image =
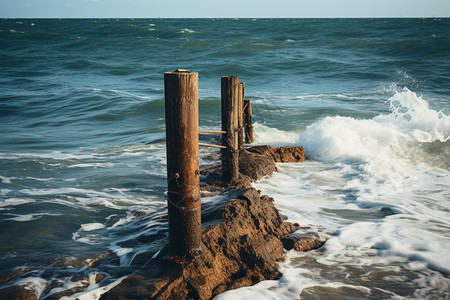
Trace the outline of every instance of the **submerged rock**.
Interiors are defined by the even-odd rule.
[[[35,291],[31,289],[24,285],[13,285],[15,286],[8,287],[1,290],[0,291],[0,299],[3,300],[19,299],[22,300],[35,300],[37,299],[37,295]]]

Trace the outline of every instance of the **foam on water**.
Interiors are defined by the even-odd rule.
[[[288,261],[280,266],[284,275],[282,279],[223,294],[219,299],[242,299],[250,297],[261,297],[265,299],[288,299],[295,298],[302,293],[333,293],[330,287],[355,289],[362,293],[360,297],[375,293],[400,297],[395,287],[378,286],[372,283],[357,279],[340,281],[335,278],[323,278],[323,271],[340,269],[349,278],[355,277],[353,268],[365,269],[368,274],[375,274],[377,268],[383,270],[394,285],[400,285],[407,278],[414,278],[413,283],[405,288],[410,289],[411,298],[420,298],[424,295],[448,295],[450,267],[450,258],[447,254],[450,245],[449,192],[450,171],[445,164],[437,164],[430,158],[440,154],[442,161],[450,158],[445,146],[450,136],[450,116],[432,109],[424,99],[405,88],[396,92],[388,101],[392,113],[368,119],[334,116],[326,117],[307,127],[300,137],[294,138],[294,132],[284,132],[258,125],[255,129],[259,138],[271,131],[269,143],[279,145],[288,138],[305,146],[305,152],[310,159],[301,164],[278,164],[279,172],[256,183],[255,187],[274,197],[276,205],[289,220],[310,227],[309,231],[316,231],[329,239],[321,249],[307,254],[292,254],[292,257],[301,257],[298,263]],[[424,143],[437,143],[432,153],[426,153]],[[398,266],[398,269],[390,269],[392,265]]]
[[[363,120],[346,117],[327,117],[309,126],[305,132],[300,135],[300,142],[308,148],[308,155],[312,158],[322,161],[350,160],[368,163],[368,167],[376,168],[381,172],[387,169],[399,167],[398,158],[402,159],[411,154],[410,147],[417,148],[419,143],[438,141],[445,143],[450,137],[450,116],[429,108],[428,103],[414,93],[405,88],[389,99],[391,114],[378,116],[372,119]]]
[[[10,177],[0,176],[0,178],[2,182],[2,183],[6,184],[10,184],[11,183],[11,179],[15,179],[14,177]]]
[[[195,31],[187,28],[185,28],[181,30],[180,33],[185,34],[190,34],[195,33]]]
[[[27,287],[25,288],[34,292],[36,296],[36,299],[39,299],[41,295],[44,291],[47,285],[47,281],[43,279],[38,277],[31,277],[23,280],[18,283],[19,285],[23,285]]]
[[[83,224],[81,225],[81,229],[85,231],[91,231],[105,228],[105,225],[101,223],[90,223],[88,224]]]
[[[9,198],[1,201],[0,202],[0,210],[8,210],[15,209],[12,207],[16,206],[29,203],[33,203],[37,201],[33,199],[21,198]]]
[[[293,145],[297,143],[299,138],[298,133],[294,132],[289,132],[266,126],[257,122],[253,123],[254,133],[254,140],[255,138],[254,144],[258,145],[259,144],[269,144],[273,146],[287,145]]]
[[[35,213],[33,214],[20,215],[16,214],[5,214],[5,216],[6,216],[10,215],[14,217],[8,218],[3,219],[12,221],[23,222],[31,221],[35,220],[44,216],[59,216],[62,214],[48,213]]]
[[[96,274],[92,274],[89,278],[89,284],[88,288],[84,291],[70,296],[65,296],[59,299],[64,300],[95,300],[100,299],[101,295],[102,295],[116,286],[121,283],[124,279],[128,277],[129,276],[124,276],[112,282],[105,286],[101,286],[101,287],[97,284],[96,284],[94,279]]]

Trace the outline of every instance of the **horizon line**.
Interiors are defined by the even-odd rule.
[[[6,17],[0,16],[0,19],[237,19],[301,19],[437,19],[450,18],[450,16],[362,16],[322,17],[318,16],[298,17],[76,17],[78,16],[70,17]]]

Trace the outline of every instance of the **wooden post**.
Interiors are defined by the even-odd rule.
[[[253,131],[252,120],[252,116],[251,99],[244,99],[244,114],[245,134],[245,142],[249,144],[250,144],[254,142]]]
[[[244,150],[244,128],[243,107],[244,93],[245,87],[245,83],[243,82],[239,82],[239,86],[238,99],[239,103],[238,104],[238,140],[239,150]]]
[[[238,138],[237,132],[238,128],[238,110],[239,84],[237,76],[223,76],[221,79],[221,99],[222,121],[222,130],[226,132],[226,133],[222,135],[222,144],[227,149],[221,150],[222,170],[222,180],[229,183],[237,180],[239,172],[239,161]]]
[[[191,72],[184,70],[164,73],[165,102],[167,161],[167,174],[168,190],[167,194],[169,227],[169,237],[170,255],[189,257],[196,255],[201,251],[201,200],[199,184],[199,165],[198,124],[198,73]]]

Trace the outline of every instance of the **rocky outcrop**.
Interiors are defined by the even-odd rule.
[[[264,154],[262,155],[258,153],[250,152],[244,150],[239,152],[239,172],[243,175],[248,176],[252,181],[256,181],[264,176],[269,175],[276,171],[276,166],[275,162],[271,156]]]
[[[271,146],[266,145],[262,146],[255,146],[239,152],[239,169],[240,173],[249,177],[254,181],[259,179],[264,176],[269,175],[276,171],[276,163],[288,163],[301,162],[307,159],[306,158],[303,146],[292,146],[272,148]]]
[[[275,161],[273,162],[282,163],[286,163],[301,162],[307,159],[305,155],[303,146],[290,146],[273,148],[267,145],[261,146],[255,146],[247,149],[247,151],[265,156],[270,157]]]
[[[101,299],[138,299],[144,296],[157,299],[209,299],[222,292],[239,287],[251,285],[263,280],[279,278],[281,274],[277,271],[276,262],[283,256],[283,244],[281,240],[297,229],[298,224],[293,224],[285,221],[273,205],[273,199],[267,196],[260,196],[259,192],[254,189],[250,188],[235,193],[223,210],[221,222],[217,225],[204,228],[202,236],[203,247],[201,253],[189,261],[171,261],[170,270],[162,280],[149,280],[140,275],[125,279],[121,284],[104,295]]]
[[[209,299],[225,291],[254,284],[263,280],[278,279],[281,275],[275,263],[283,258],[284,249],[303,251],[319,247],[324,243],[317,234],[302,234],[296,232],[300,225],[285,221],[274,205],[273,200],[251,187],[251,182],[276,171],[276,162],[296,162],[305,160],[303,146],[273,148],[269,146],[256,146],[240,152],[240,169],[239,180],[230,186],[220,182],[220,166],[202,172],[201,194],[222,196],[220,201],[202,204],[202,252],[192,259],[170,258],[167,243],[157,255],[150,258],[145,255],[136,258],[135,264],[142,265],[134,274],[103,295],[100,299]],[[11,296],[17,295],[25,299],[33,299],[34,294],[23,288],[11,287],[8,291]],[[65,296],[78,292],[69,290],[53,296]],[[102,263],[100,258],[95,264]]]
[[[297,238],[291,234],[298,229],[299,225],[285,221],[273,204],[273,199],[260,193],[251,186],[251,182],[276,171],[276,162],[290,162],[301,161],[305,159],[303,147],[285,147],[273,148],[269,146],[258,146],[240,152],[239,161],[240,174],[239,179],[233,186],[222,191],[225,198],[222,204],[214,203],[212,209],[210,206],[202,207],[202,223],[211,223],[211,219],[217,218],[220,220],[204,228],[202,236],[203,245],[201,254],[188,261],[178,261],[172,260],[170,264],[166,264],[167,271],[162,280],[153,280],[145,279],[145,274],[134,276],[126,279],[119,285],[104,295],[102,299],[181,299],[191,298],[196,299],[209,299],[225,291],[254,284],[263,280],[276,279],[281,276],[275,263],[283,257],[284,247],[306,249],[307,245],[318,246],[309,239],[304,243],[302,238]],[[211,193],[215,188],[219,190],[225,186],[219,182],[220,168],[206,171],[202,189]]]

